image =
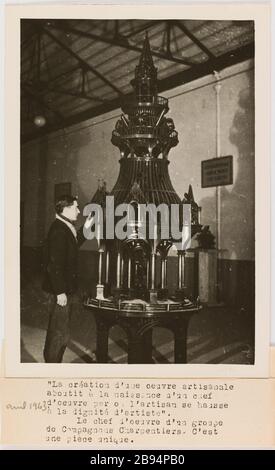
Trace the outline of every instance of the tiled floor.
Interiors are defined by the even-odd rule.
[[[226,363],[231,364],[253,364],[253,340],[254,334],[253,330],[254,318],[253,312],[240,311],[223,307],[205,308],[191,319],[189,327],[187,358],[187,363],[208,364]],[[21,294],[21,362],[43,362],[43,349],[48,321],[48,315],[45,297],[41,289],[39,280],[24,282]],[[63,359],[64,363],[91,363],[95,361],[94,351],[95,347],[96,327],[92,313],[83,308],[80,302],[74,309],[72,321],[72,334],[71,339]],[[172,334],[167,330],[160,328],[156,328],[153,333],[153,360],[157,363],[173,363],[173,341]],[[127,363],[127,340],[125,332],[118,327],[113,327],[110,334],[109,343],[109,361],[116,363]]]

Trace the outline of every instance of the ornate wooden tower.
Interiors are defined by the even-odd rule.
[[[106,312],[116,311],[121,314],[141,315],[142,321],[148,321],[147,315],[166,315],[173,312],[179,315],[189,311],[187,318],[199,307],[185,297],[185,248],[183,244],[178,249],[178,275],[176,292],[168,294],[167,283],[167,258],[169,250],[174,244],[173,234],[171,228],[171,207],[176,204],[181,210],[185,203],[191,208],[192,235],[200,229],[199,216],[200,209],[194,201],[189,189],[190,199],[181,201],[173,187],[168,170],[169,162],[168,157],[170,149],[178,144],[178,134],[171,118],[166,117],[168,110],[168,100],[158,95],[157,82],[157,70],[153,62],[148,38],[146,35],[141,56],[135,71],[135,78],[131,81],[134,91],[132,98],[122,103],[122,114],[113,131],[111,141],[120,151],[120,172],[116,183],[111,192],[107,193],[105,183],[101,185],[91,201],[105,207],[106,196],[114,196],[114,210],[121,203],[132,209],[127,214],[127,237],[123,240],[109,240],[103,235],[99,243],[98,285],[95,298],[88,299],[88,306],[95,309],[98,329],[105,328],[106,321],[110,327]],[[159,217],[154,218],[153,235],[148,232],[148,227],[142,232],[144,221],[140,214],[140,205],[151,205],[157,206],[164,205],[168,208],[166,237],[162,236]],[[156,272],[157,264],[160,268],[160,284],[156,284]],[[182,229],[183,222],[180,209],[179,214],[179,225]],[[160,256],[160,263],[155,263],[157,256]],[[147,329],[153,328],[149,321]]]

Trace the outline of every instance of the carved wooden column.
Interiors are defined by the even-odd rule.
[[[128,274],[127,285],[128,289],[131,289],[131,268],[132,264],[131,263],[131,258],[129,254],[128,263]]]
[[[181,289],[182,287],[182,273],[183,257],[182,252],[178,252],[178,289]]]
[[[161,258],[161,289],[164,289],[165,287],[165,267],[164,260],[165,259]]]
[[[121,258],[120,271],[121,275],[121,279],[120,281],[122,289],[124,286],[124,258],[122,254]]]
[[[161,283],[160,288],[158,291],[158,297],[163,300],[168,298],[167,279],[167,259],[169,251],[170,248],[172,244],[169,240],[164,240],[159,244],[158,249],[159,254],[160,252],[161,260]]]
[[[101,249],[99,251],[99,256],[98,273],[98,284],[102,284],[102,276],[103,260],[103,255],[104,251],[105,250]]]
[[[151,255],[151,290],[154,290],[155,288],[155,274],[156,276],[155,267],[156,257],[156,253],[153,252]]]
[[[110,281],[109,277],[110,271],[110,252],[106,247],[105,256],[105,285],[104,289],[105,297],[108,297],[110,294]]]
[[[102,282],[103,261],[104,248],[100,247],[99,249],[99,253],[98,272],[98,283],[96,287],[96,298],[99,299],[104,299],[104,286]]]
[[[146,266],[146,275],[147,289],[149,289],[150,281],[150,261],[148,258]]]
[[[105,266],[105,281],[107,285],[109,282],[109,266],[110,254],[108,250],[106,251]]]
[[[180,298],[184,298],[185,286],[185,254],[186,254],[184,250],[179,250],[178,253],[178,287],[176,291],[177,296]]]
[[[150,272],[151,270],[150,287],[149,294],[151,304],[152,303],[157,303],[157,292],[155,287],[156,267],[156,254],[157,253],[153,252],[151,254]]]
[[[117,267],[116,274],[117,272],[116,281],[116,288],[119,289],[120,289],[121,285],[121,255],[120,251],[118,251],[117,256]]]

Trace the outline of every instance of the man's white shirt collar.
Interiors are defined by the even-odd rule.
[[[60,220],[62,222],[68,226],[72,232],[75,238],[77,238],[77,232],[74,226],[74,225],[69,222],[68,222],[62,218],[57,214],[56,215],[56,219]]]

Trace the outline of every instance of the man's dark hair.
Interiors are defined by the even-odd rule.
[[[75,200],[76,202],[77,198],[77,197],[69,195],[63,195],[59,197],[58,197],[55,202],[55,209],[57,214],[61,214],[64,208],[67,207],[72,206]]]

